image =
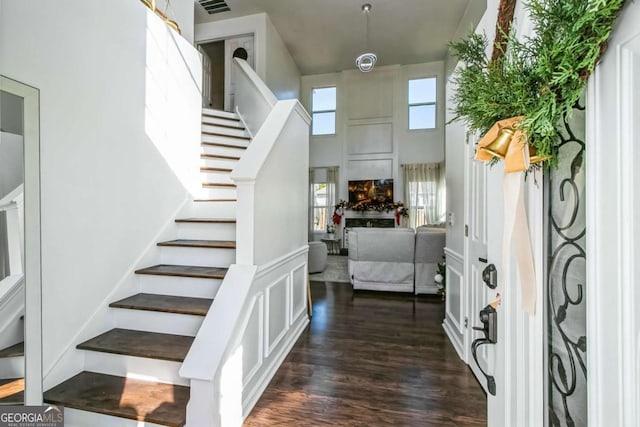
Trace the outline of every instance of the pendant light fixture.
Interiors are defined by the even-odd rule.
[[[360,55],[356,58],[356,65],[358,69],[362,72],[370,72],[374,67],[377,60],[377,57],[375,53],[367,52]],[[365,33],[365,51],[368,51],[369,24],[369,13],[371,9],[371,4],[366,3],[362,5],[362,10],[365,15],[366,20]]]

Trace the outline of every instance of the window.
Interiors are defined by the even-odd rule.
[[[312,198],[313,196],[312,205],[312,231],[326,231],[326,227],[329,219],[329,204],[327,191],[329,183],[314,183],[312,186]]]
[[[313,234],[327,232],[327,225],[333,224],[333,212],[336,201],[336,190],[338,186],[339,167],[335,166],[326,167],[310,168],[309,173],[309,218],[309,231],[310,240],[313,240]]]
[[[436,128],[436,77],[431,78],[411,79],[408,83],[409,124],[409,130],[432,129]]]
[[[445,212],[445,195],[444,170],[441,170],[441,164],[407,164],[402,166],[405,190],[406,207],[409,211],[409,227],[415,228],[421,225],[428,224],[438,224],[444,222]]]
[[[327,87],[323,88],[314,88],[312,92],[312,135],[330,135],[335,134],[336,124],[336,87]]]

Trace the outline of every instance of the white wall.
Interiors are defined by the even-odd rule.
[[[3,2],[0,18],[0,73],[40,89],[40,125],[42,252],[43,366],[46,377],[62,353],[78,344],[73,337],[96,311],[103,310],[113,290],[130,279],[137,260],[146,249],[154,245],[156,236],[197,185],[198,169],[188,164],[191,158],[196,165],[200,133],[200,67],[198,54],[186,41],[167,28],[154,14],[137,1],[121,0],[110,2],[107,8],[102,3],[77,0],[54,3],[27,0],[18,2]],[[182,161],[179,173],[171,170]]]
[[[266,23],[267,39],[266,77],[265,82],[278,99],[295,99],[299,98],[300,88],[300,73],[297,66],[276,29],[267,15],[265,14]]]
[[[195,2],[192,0],[170,0],[168,8],[167,6],[168,0],[156,0],[157,9],[166,14],[168,18],[177,22],[181,32],[181,34],[189,43],[193,44],[194,37],[195,17]]]
[[[261,13],[195,25],[195,44],[218,40],[249,34],[254,34],[254,69],[258,75],[274,93],[278,99],[293,99],[298,97],[300,85],[300,74],[296,65],[279,35],[271,23],[266,13]]]
[[[366,179],[394,179],[394,200],[404,200],[401,165],[407,163],[431,163],[444,161],[444,130],[445,116],[444,93],[444,62],[427,63],[403,66],[398,65],[379,67],[368,73],[351,70],[329,74],[302,76],[301,101],[307,110],[311,112],[311,95],[313,88],[336,85],[337,91],[336,135],[310,136],[310,167],[340,166],[340,184],[337,193],[338,199],[348,199],[347,185],[349,180]],[[437,77],[437,107],[436,130],[408,131],[408,79],[431,77]]]

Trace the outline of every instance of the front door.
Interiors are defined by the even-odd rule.
[[[475,357],[471,350],[474,340],[483,338],[483,332],[470,328],[482,326],[479,317],[480,311],[491,302],[491,297],[495,295],[482,279],[482,272],[490,265],[487,256],[487,220],[487,189],[488,167],[483,163],[474,160],[477,140],[476,136],[468,135],[466,158],[466,186],[467,190],[466,199],[467,203],[465,233],[467,237],[467,258],[466,274],[469,279],[468,308],[468,317],[471,327],[466,330],[470,332],[465,335],[465,346],[467,350],[467,362],[485,391],[488,392],[487,380],[483,372],[488,372],[488,365],[489,345],[483,345],[476,348]]]

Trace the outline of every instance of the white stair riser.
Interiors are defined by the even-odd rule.
[[[223,202],[197,202],[193,204],[193,216],[200,217],[218,217],[229,218],[227,217],[235,218],[236,214],[236,207],[237,203],[234,201],[232,202],[227,201]]]
[[[140,293],[145,293],[178,296],[182,296],[202,298],[212,298],[216,295],[221,283],[222,279],[213,279],[195,278],[171,276],[145,275],[137,275],[138,287]]]
[[[178,238],[183,239],[194,239],[217,240],[235,240],[236,236],[236,223],[178,223]]]
[[[186,265],[195,266],[227,267],[235,262],[235,249],[211,248],[161,247],[160,264]]]
[[[210,132],[222,134],[227,135],[241,136],[245,137],[248,136],[247,132],[242,128],[237,128],[239,129],[223,126],[218,126],[214,124],[202,124],[202,132]]]
[[[17,378],[24,377],[24,356],[18,356],[14,357],[0,358],[0,379]]]
[[[234,184],[230,176],[230,172],[212,171],[209,172],[205,171],[201,171],[202,182],[206,182],[225,183]]]
[[[241,147],[237,148],[232,147],[210,146],[206,145],[202,145],[202,153],[207,154],[230,156],[241,158],[244,153],[246,149]]]
[[[156,424],[145,422],[110,416],[102,414],[74,409],[65,406],[64,411],[64,423],[65,427],[85,427],[89,426],[110,427],[167,427]]]
[[[125,377],[130,376],[134,378],[164,383],[189,386],[189,381],[180,377],[179,372],[182,362],[169,361],[126,355],[115,354],[88,350],[84,350],[85,358],[85,370],[105,374]]]
[[[237,164],[239,160],[225,159],[219,159],[205,158],[201,160],[200,166],[211,167],[224,168],[233,170]]]
[[[203,107],[202,109],[203,115],[203,117],[205,117],[204,115],[207,114],[222,117],[230,118],[234,119],[238,119],[238,115],[234,112],[230,112],[226,111]]]
[[[237,200],[237,193],[236,188],[214,187],[203,187],[198,194],[198,197],[202,199],[230,199]]]
[[[139,310],[115,308],[111,308],[111,313],[113,316],[116,327],[120,328],[154,332],[172,334],[195,336],[202,322],[203,317],[190,315]]]
[[[202,134],[202,142],[207,142],[216,143],[235,146],[240,147],[244,147],[246,148],[249,144],[250,140],[229,137],[217,135],[210,135]]]
[[[239,126],[239,127],[243,126],[242,122],[237,120],[224,118],[216,117],[203,116],[202,120],[202,124],[205,125],[212,125],[219,124],[231,126]]]

